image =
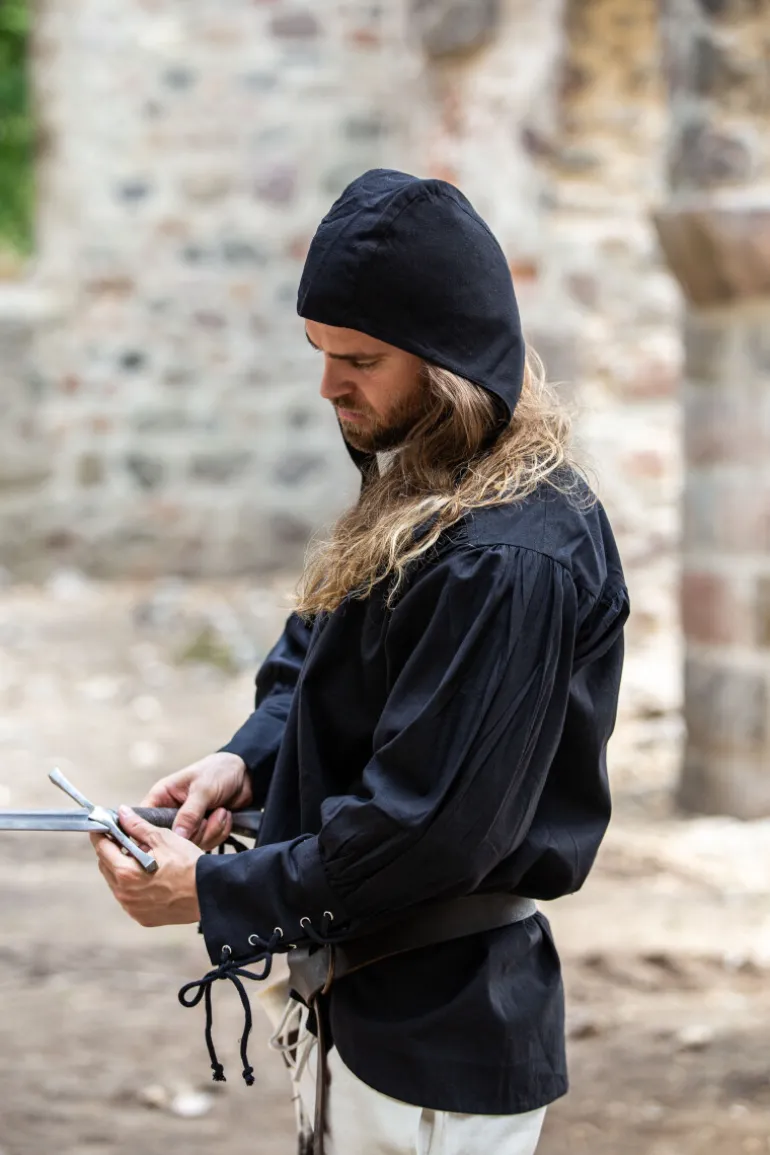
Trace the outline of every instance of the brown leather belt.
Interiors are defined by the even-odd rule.
[[[327,1051],[322,1012],[318,1000],[328,992],[334,982],[371,964],[407,952],[514,924],[532,916],[537,910],[534,900],[498,893],[490,893],[425,904],[411,909],[410,913],[389,924],[380,925],[362,935],[340,943],[297,947],[289,952],[290,987],[315,1013],[318,1041],[315,1121],[314,1126],[313,1155],[324,1155],[325,1114],[327,1085],[326,1055]]]

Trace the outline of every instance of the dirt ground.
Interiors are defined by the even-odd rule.
[[[670,800],[681,734],[677,704],[679,659],[674,625],[653,628],[642,613],[629,634],[629,659],[620,720],[611,758],[617,813],[595,870],[582,894],[549,906],[568,986],[572,1091],[548,1113],[541,1155],[729,1155],[770,1150],[770,824],[677,818]],[[193,927],[145,930],[128,921],[106,891],[85,836],[0,834],[0,1155],[182,1155],[292,1155],[292,1116],[279,1057],[265,1049],[266,1033],[260,1022],[252,1048],[258,1079],[250,1091],[239,1079],[237,1048],[241,1019],[233,990],[216,990],[215,1034],[230,1077],[225,1086],[210,1083],[201,1009],[183,1010],[175,998],[180,984],[203,973],[207,960]],[[108,805],[136,801],[155,778],[221,745],[249,711],[253,672],[281,622],[288,581],[270,587],[161,585],[103,587],[62,572],[43,590],[12,587],[0,591],[0,807],[57,806],[63,804],[45,774],[57,763],[91,797]]]

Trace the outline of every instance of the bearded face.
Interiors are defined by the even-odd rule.
[[[369,453],[381,452],[397,448],[407,440],[411,431],[424,415],[427,398],[423,373],[423,362],[418,357],[357,331],[308,321],[305,326],[308,342],[325,357],[320,394],[333,405],[345,439],[355,449]]]

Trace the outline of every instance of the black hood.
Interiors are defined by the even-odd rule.
[[[481,386],[501,400],[510,419],[521,392],[524,358],[524,344],[511,275],[504,253],[489,228],[458,189],[442,180],[418,178],[398,171],[377,169],[367,172],[348,186],[322,221],[311,244],[299,288],[298,313],[308,320],[361,331],[453,372]]]

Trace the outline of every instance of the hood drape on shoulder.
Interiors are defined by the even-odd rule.
[[[300,316],[320,323],[357,330],[409,352],[480,385],[500,399],[510,420],[521,391],[525,349],[511,275],[504,253],[489,228],[458,189],[442,180],[418,178],[398,171],[378,169],[367,172],[348,186],[322,221],[311,244],[300,285],[297,308]]]

